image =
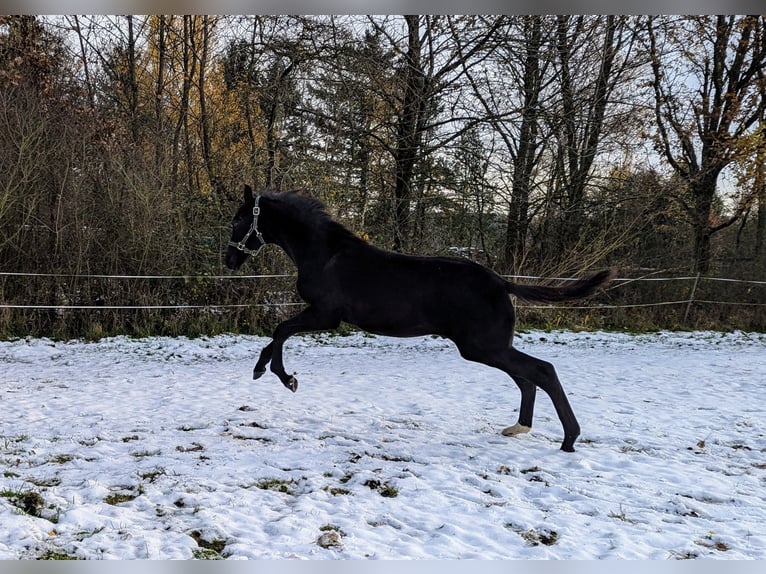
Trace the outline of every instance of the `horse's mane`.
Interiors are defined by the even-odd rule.
[[[334,239],[363,241],[363,240],[331,216],[323,202],[313,197],[304,194],[297,190],[283,192],[265,191],[260,194],[275,202],[275,206],[282,212],[283,216],[307,227],[322,230],[331,235]]]

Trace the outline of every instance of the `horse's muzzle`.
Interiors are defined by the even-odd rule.
[[[240,268],[247,258],[247,255],[233,247],[228,247],[224,260],[226,267],[231,270],[236,270]]]

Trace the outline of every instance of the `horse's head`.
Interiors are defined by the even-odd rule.
[[[249,184],[244,186],[244,202],[238,209],[232,221],[232,234],[228,246],[225,258],[225,264],[229,269],[236,270],[243,264],[249,255],[256,255],[267,242],[259,226],[259,217],[261,209],[259,196],[254,196]]]

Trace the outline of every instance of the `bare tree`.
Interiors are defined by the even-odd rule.
[[[605,122],[607,109],[613,102],[613,95],[628,71],[635,65],[632,50],[636,36],[627,17],[610,15],[605,17],[590,18],[583,16],[558,16],[556,24],[557,84],[561,94],[559,108],[553,117],[554,131],[557,135],[557,149],[555,159],[557,183],[561,194],[558,201],[561,210],[560,249],[569,249],[578,242],[586,213],[585,199],[595,159],[600,150],[605,130],[610,131],[615,128],[614,118],[610,126]],[[587,69],[593,65],[595,74]]]
[[[510,161],[512,171],[510,195],[502,257],[501,261],[503,269],[513,271],[520,265],[526,252],[528,231],[531,217],[530,204],[534,174],[544,149],[541,117],[544,113],[544,88],[550,81],[548,70],[552,58],[546,56],[545,51],[550,44],[550,31],[544,16],[526,16],[508,20],[499,32],[503,39],[485,68],[474,72],[466,70],[475,97],[484,110],[486,121],[500,140]]]
[[[216,194],[221,195],[224,191],[222,183],[217,175],[217,167],[213,159],[210,114],[208,110],[207,96],[206,92],[208,88],[206,81],[209,64],[211,47],[211,36],[216,25],[216,17],[202,16],[200,24],[201,28],[199,42],[193,34],[191,38],[193,53],[198,61],[198,69],[197,82],[200,117],[199,117],[201,140],[201,149],[205,167],[211,187]]]
[[[747,202],[740,201],[739,206],[730,217],[720,218],[716,212],[717,188],[719,177],[725,168],[737,159],[737,143],[750,133],[759,120],[758,86],[766,61],[766,20],[759,16],[718,16],[659,17],[649,18],[647,25],[652,66],[658,150],[676,173],[686,184],[686,195],[678,197],[689,216],[693,229],[693,270],[707,274],[711,265],[711,237],[740,219]]]
[[[407,36],[408,40],[403,69],[404,94],[401,108],[397,121],[396,148],[394,154],[395,166],[394,249],[402,250],[406,243],[406,229],[409,218],[412,176],[415,163],[417,159],[425,126],[430,87],[422,63],[422,47],[420,25],[420,17],[416,15],[406,15],[405,19],[407,26]]]
[[[377,31],[390,38],[394,49],[401,54],[400,68],[401,94],[392,111],[395,115],[393,144],[389,148],[393,157],[395,177],[393,196],[393,247],[397,250],[407,250],[410,236],[413,193],[413,177],[417,163],[459,137],[465,131],[480,121],[474,114],[465,114],[460,111],[459,97],[454,97],[465,74],[465,70],[486,58],[495,45],[497,32],[505,17],[486,19],[475,17],[448,17],[408,15],[404,18],[408,32],[403,43],[391,36],[385,20],[371,19],[370,22]],[[444,109],[438,114],[440,103]]]

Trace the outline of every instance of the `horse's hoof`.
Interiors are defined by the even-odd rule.
[[[253,374],[253,380],[256,380],[263,376],[266,372],[266,370],[265,369],[261,370],[254,369]]]
[[[561,446],[561,450],[565,452],[575,452],[574,444],[576,440],[577,436],[573,437],[565,437],[564,441],[563,441]]]
[[[501,434],[505,436],[516,436],[520,434],[529,433],[532,427],[530,427],[517,423],[512,426],[506,428],[501,431]]]
[[[284,386],[290,390],[294,393],[297,391],[298,383],[297,379],[293,376],[291,376],[285,381],[283,381]]]

